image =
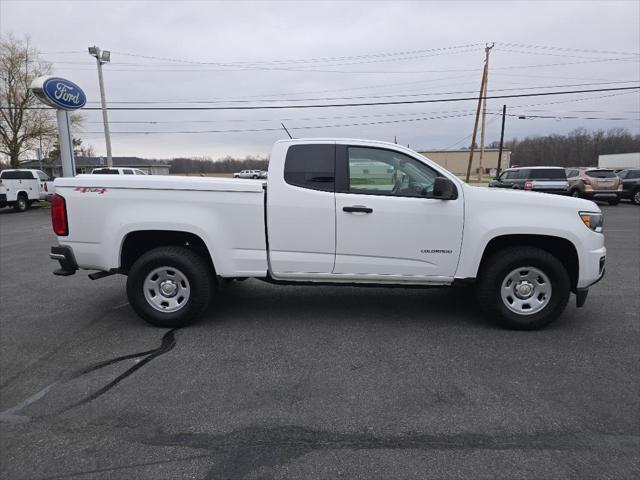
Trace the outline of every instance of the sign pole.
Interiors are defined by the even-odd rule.
[[[73,148],[69,115],[68,111],[60,109],[56,111],[57,118],[59,142],[63,177],[75,177],[75,162],[73,152]]]

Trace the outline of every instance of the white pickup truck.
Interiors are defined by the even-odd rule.
[[[481,308],[506,328],[537,329],[556,319],[564,310],[571,292],[576,294],[578,308],[584,304],[589,287],[603,277],[605,258],[602,213],[595,203],[583,199],[469,186],[435,163],[407,148],[383,142],[343,139],[280,140],[273,146],[267,181],[163,176],[121,176],[99,175],[57,179],[51,214],[59,245],[52,247],[50,256],[61,263],[57,275],[72,275],[78,268],[98,271],[89,275],[92,280],[115,273],[127,274],[127,295],[134,310],[147,321],[161,327],[181,327],[201,315],[222,281],[249,277],[282,284],[316,284],[437,287],[473,284]]]
[[[13,207],[17,211],[21,212],[27,210],[34,201],[41,200],[49,200],[52,196],[54,192],[54,182],[49,178],[47,174],[40,170],[30,169],[7,169],[0,172],[0,208],[7,206]]]

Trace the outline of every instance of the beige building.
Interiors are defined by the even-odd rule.
[[[462,176],[466,175],[467,168],[470,152],[469,150],[430,150],[428,151],[420,151],[419,153],[424,156],[437,163],[458,176]],[[485,149],[483,159],[483,167],[485,174],[490,174],[492,170],[497,169],[497,165],[499,149]],[[501,164],[501,169],[509,168],[511,151],[507,149],[503,149]],[[479,150],[475,150],[474,153],[471,174],[477,174],[478,170],[480,154]]]

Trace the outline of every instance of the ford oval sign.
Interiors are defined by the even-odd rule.
[[[73,110],[78,109],[84,106],[86,102],[86,96],[80,87],[71,81],[58,77],[46,77],[41,80],[40,85],[32,85],[32,89],[40,99],[52,107],[65,110]]]

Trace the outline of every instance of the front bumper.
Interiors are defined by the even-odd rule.
[[[78,270],[78,266],[74,256],[73,251],[70,246],[52,246],[49,255],[51,259],[58,261],[60,265],[59,269],[54,270],[53,275],[66,276],[73,275]]]
[[[604,277],[606,272],[605,268],[606,256],[602,255],[598,261],[598,274],[596,278],[586,285],[582,287],[576,288],[575,295],[576,293],[576,307],[579,308],[585,304],[589,289],[593,285],[599,282]]]

